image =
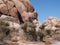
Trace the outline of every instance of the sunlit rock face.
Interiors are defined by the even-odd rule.
[[[28,22],[34,22],[32,21],[36,19],[37,21],[37,15],[38,15],[36,11],[34,9],[29,0],[1,0],[0,3],[0,16],[1,14],[5,15],[3,14],[11,16],[15,18],[18,18],[16,19],[20,21],[20,23],[22,23],[25,22],[23,23]]]
[[[31,4],[29,0],[0,0],[0,45],[47,45],[45,44],[49,45],[51,45],[49,44],[55,45],[55,41],[60,41],[60,19],[59,19],[55,17],[50,17],[42,23],[39,23],[37,18],[38,16],[37,12],[35,10]],[[54,44],[52,44],[53,43],[54,43]],[[58,44],[57,42],[57,44],[56,45]]]
[[[7,31],[3,33],[3,31],[2,31],[2,33],[1,33],[2,35],[0,35],[0,38],[1,38],[1,36],[3,37],[2,40],[0,40],[1,42],[0,43],[1,45],[29,45],[29,42],[28,41],[30,41],[27,37],[28,37],[24,31],[23,29],[21,29],[21,26],[20,23],[22,24],[23,23],[31,22],[32,24],[34,23],[34,24],[37,24],[39,22],[37,21],[37,16],[38,15],[37,13],[31,4],[29,0],[0,0],[0,19],[1,21],[5,22],[3,23],[3,28],[2,29],[0,28],[0,30],[3,30],[3,29],[8,31]],[[30,33],[29,31],[36,30],[33,27],[32,30],[27,30]],[[5,25],[6,22],[8,24],[8,26]],[[34,38],[32,39],[32,37],[31,38],[29,37],[30,39],[34,40]],[[34,42],[30,44],[30,45],[33,45]],[[24,42],[28,42],[27,44],[25,44]],[[37,42],[36,44],[38,44]],[[4,28],[4,27],[6,27]],[[33,31],[33,32],[35,32]],[[6,34],[6,33],[8,33]],[[1,42],[3,42],[1,43]],[[42,43],[44,45],[43,43]],[[5,26],[4,25],[5,25]],[[34,44],[35,45],[35,44]],[[39,45],[40,45],[40,44]]]
[[[55,17],[51,17],[53,16],[49,17],[44,23],[45,27],[45,29],[57,30],[60,30],[60,19],[59,19]]]

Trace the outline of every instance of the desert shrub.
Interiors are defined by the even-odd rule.
[[[25,33],[27,28],[27,23],[23,23],[25,24],[21,24],[21,27],[24,31]]]
[[[1,20],[0,21],[0,41],[4,39],[5,37],[10,36],[10,33],[15,31],[14,28],[10,27],[9,28],[9,24]]]
[[[48,36],[49,35],[52,33],[52,30],[46,30]]]
[[[28,22],[30,23],[25,23],[21,25],[21,28],[27,33],[33,32],[35,30],[36,26],[32,23]]]
[[[39,33],[38,31],[39,38],[40,36],[40,41],[43,41],[43,38],[48,34],[44,31],[42,29]]]
[[[23,29],[26,34],[32,36],[31,40],[33,38],[34,41],[35,39],[34,40],[36,33],[35,35],[36,29],[35,31],[36,26],[32,23],[28,22],[29,23],[25,23],[21,25],[22,30]],[[27,38],[31,38],[29,37],[27,36]]]
[[[45,25],[43,23],[42,26],[41,24],[39,28],[40,30],[39,32],[38,30],[38,35],[40,39],[40,41],[43,41],[43,38],[47,36],[47,35],[51,37],[51,35],[52,37],[54,33],[55,35],[55,30],[49,30],[45,29]]]

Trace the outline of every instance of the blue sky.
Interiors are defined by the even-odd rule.
[[[50,16],[54,16],[58,18],[60,18],[60,0],[30,0],[31,2],[31,3],[37,12],[38,14],[38,18],[39,22],[42,22]]]

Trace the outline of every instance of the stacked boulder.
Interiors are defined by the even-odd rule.
[[[45,29],[56,30],[60,30],[60,19],[59,19],[55,17],[50,16],[44,23],[45,27]]]
[[[0,17],[3,13],[3,15],[6,15],[14,17],[17,22],[18,22],[19,19],[20,23],[30,22],[34,22],[32,21],[37,20],[37,13],[34,9],[29,1],[30,0],[0,0]]]

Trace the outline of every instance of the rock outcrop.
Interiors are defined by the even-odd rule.
[[[5,45],[46,45],[47,44],[48,45],[53,44],[51,45],[56,44],[53,42],[57,42],[57,45],[59,40],[60,42],[60,25],[58,25],[58,22],[60,24],[59,21],[60,23],[60,19],[53,17],[49,17],[45,22],[41,23],[38,23],[35,19],[33,23],[29,22],[23,24],[19,24],[19,21],[17,20],[18,23],[16,23],[16,21],[14,17],[5,15],[2,15],[0,18],[0,33],[1,31],[0,36],[0,44]],[[54,28],[52,28],[53,25]],[[52,22],[52,20],[53,20],[53,21]],[[57,20],[57,23],[56,22]],[[49,25],[50,25],[50,26],[49,27]],[[38,43],[38,41],[39,41],[39,42]]]
[[[49,44],[54,45],[59,45],[60,43],[60,19],[59,19],[55,17],[50,17],[42,23],[39,23],[37,18],[38,14],[37,13],[29,1],[30,0],[0,0],[0,45],[51,45]],[[56,43],[57,44],[54,43],[55,41]]]
[[[28,39],[27,35],[26,35],[27,33],[24,32],[24,30],[21,28],[21,25],[19,23],[23,24],[22,23],[27,23],[27,22],[31,22],[33,24],[33,23],[35,24],[39,22],[37,21],[37,16],[38,16],[37,12],[35,10],[29,1],[29,0],[0,0],[0,19],[1,21],[0,22],[3,22],[3,23],[1,23],[2,25],[1,26],[3,26],[3,27],[0,28],[1,31],[3,32],[1,34],[3,34],[3,35],[0,35],[0,38],[1,38],[1,36],[4,38],[0,40],[0,41],[2,40],[2,43],[0,43],[0,44],[2,44],[2,45],[24,45],[25,44],[25,45],[30,45],[28,44],[29,42],[27,44],[23,43],[23,42],[27,42],[29,40],[30,41],[30,39]],[[4,32],[4,31],[2,31],[4,29],[4,30],[8,30]],[[30,44],[33,45],[34,42]],[[6,27],[4,28],[4,26]],[[34,28],[33,30],[35,30]],[[8,33],[7,35],[6,33]],[[8,25],[8,26],[5,26]],[[22,41],[22,44],[21,44]],[[38,43],[35,43],[38,44]],[[6,23],[6,25],[5,24]],[[9,27],[7,28],[7,27]],[[30,31],[30,30],[28,32]],[[29,37],[30,38],[30,36]],[[4,25],[4,26],[3,25]],[[28,25],[27,25],[28,26]],[[33,28],[33,27],[32,27]],[[32,30],[31,30],[32,31]],[[34,32],[34,31],[33,31]],[[28,35],[29,35],[29,34]],[[31,37],[32,38],[32,37]],[[33,39],[34,40],[34,39]],[[35,45],[35,44],[34,45]]]
[[[33,7],[29,1],[30,0],[1,0],[0,3],[0,14],[4,14],[3,15],[5,14],[13,17],[20,21],[20,23],[22,23],[25,22],[23,23],[28,22],[32,22],[36,19],[37,21],[37,15],[38,15],[36,11],[35,11]]]
[[[60,19],[59,19],[55,17],[49,17],[45,22],[44,21],[45,29],[56,30],[60,30]]]
[[[17,23],[16,24],[14,17],[3,15],[0,17],[0,45],[41,45],[39,44],[44,45],[46,44],[42,42],[34,42],[36,38],[35,37],[35,25],[32,23],[28,23],[30,22],[19,25],[21,24]],[[27,25],[26,26],[26,24],[27,24]],[[26,29],[25,30],[25,28],[26,28]],[[30,42],[31,41],[33,42]]]

